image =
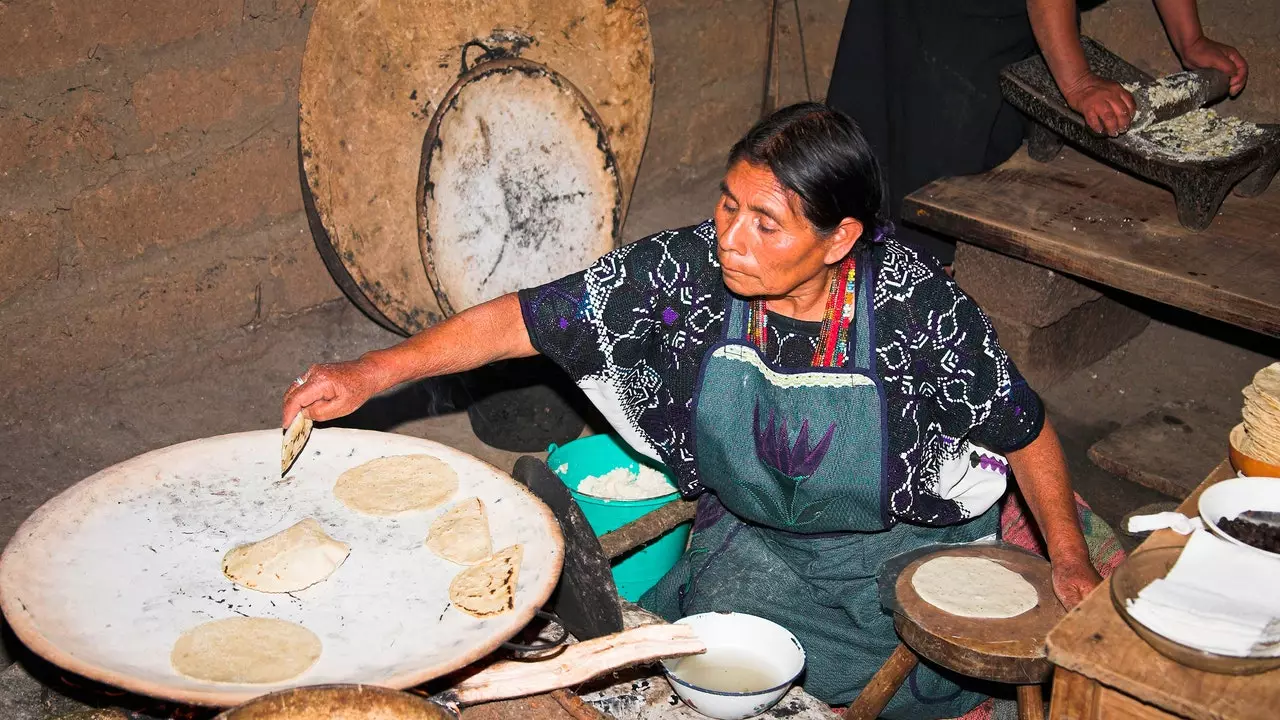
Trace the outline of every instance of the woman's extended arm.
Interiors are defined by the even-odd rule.
[[[1008,455],[1015,477],[1044,539],[1053,568],[1053,580],[1055,591],[1065,607],[1071,608],[1082,600],[1101,580],[1092,565],[1079,523],[1075,501],[1064,456],[1056,433],[1047,419],[1038,437],[1027,446]]]
[[[443,322],[428,328],[392,347],[367,353],[355,361],[314,365],[303,375],[305,383],[292,385],[284,397],[282,424],[286,427],[301,409],[305,408],[313,420],[329,420],[353,412],[375,394],[404,382],[473,369],[494,361],[536,355],[526,328],[517,294],[508,294],[460,313]]]

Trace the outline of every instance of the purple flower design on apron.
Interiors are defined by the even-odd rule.
[[[763,429],[760,424],[760,407],[757,401],[753,413],[754,438],[757,457],[779,483],[783,498],[780,502],[770,494],[759,492],[754,486],[744,485],[763,505],[772,507],[789,526],[802,527],[813,521],[831,501],[823,500],[797,507],[796,494],[802,484],[817,471],[828,452],[836,429],[836,423],[832,422],[815,446],[809,447],[809,420],[804,420],[793,444],[790,438],[786,418],[779,419],[772,410]]]

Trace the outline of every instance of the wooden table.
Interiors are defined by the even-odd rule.
[[[1170,191],[1136,179],[1070,149],[1048,164],[1031,160],[1023,149],[1002,165],[984,174],[938,180],[909,195],[904,201],[903,219],[910,222],[989,250],[1262,333],[1280,337],[1280,229],[1280,181],[1262,195],[1251,199],[1228,197],[1209,229],[1196,233],[1180,226]]]
[[[1178,718],[1201,720],[1274,720],[1280,716],[1280,670],[1243,678],[1207,673],[1182,666],[1160,655],[1131,630],[1111,604],[1109,580],[1098,587],[1051,631],[1047,640],[1049,658],[1055,665],[1050,720],[1147,720]],[[1225,461],[1180,505],[1179,512],[1195,517],[1198,498],[1206,487],[1235,475]],[[1185,545],[1187,538],[1167,530],[1155,531],[1135,552],[1153,548]]]

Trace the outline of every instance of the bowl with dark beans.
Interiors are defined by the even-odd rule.
[[[1212,532],[1225,540],[1276,559],[1280,562],[1280,478],[1242,477],[1223,481],[1207,488],[1199,499],[1199,512],[1205,524]]]

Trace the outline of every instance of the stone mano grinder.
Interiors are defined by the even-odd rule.
[[[1131,65],[1089,37],[1081,39],[1090,68],[1099,76],[1121,83],[1132,91],[1137,109],[1129,131],[1115,138],[1096,135],[1066,102],[1039,54],[1005,68],[1001,74],[1001,88],[1006,99],[1031,119],[1028,153],[1034,159],[1045,163],[1054,159],[1067,142],[1136,176],[1172,189],[1179,222],[1191,231],[1207,229],[1229,190],[1241,197],[1254,197],[1264,192],[1280,168],[1280,125],[1254,125],[1234,119],[1217,117],[1199,109],[1226,96],[1229,78],[1217,70],[1188,71],[1157,79]],[[1179,136],[1184,135],[1191,140],[1184,143]]]
[[[1148,127],[1186,114],[1226,98],[1229,91],[1230,78],[1224,73],[1215,69],[1198,69],[1165,76],[1152,83],[1142,83],[1131,92],[1136,108],[1128,132],[1139,132]]]

